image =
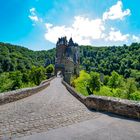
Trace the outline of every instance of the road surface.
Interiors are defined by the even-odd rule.
[[[109,116],[111,115],[88,110],[85,106],[74,97],[70,94],[61,82],[61,78],[56,78],[52,80],[50,86],[38,93],[31,96],[15,102],[10,103],[0,106],[0,140],[7,140],[11,139],[22,140],[73,140],[71,139],[78,140],[105,140],[103,139],[110,140],[140,140],[140,122],[133,120],[126,119],[121,117],[113,116]]]

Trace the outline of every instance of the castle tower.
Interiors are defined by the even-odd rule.
[[[64,80],[68,83],[70,83],[71,76],[74,75],[78,75],[79,73],[79,63],[78,58],[79,60],[78,55],[78,44],[74,43],[71,37],[68,43],[66,36],[61,38],[59,38],[56,45],[56,56],[55,69],[55,73],[56,75],[58,71],[61,71],[64,77]]]

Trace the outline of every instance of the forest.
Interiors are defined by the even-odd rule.
[[[46,51],[33,51],[28,49],[24,47],[13,45],[5,43],[0,43],[0,73],[4,72],[17,71],[15,70],[23,71],[27,69],[31,69],[32,66],[37,66],[37,67],[41,66],[45,66],[47,65],[46,63],[54,64],[55,60],[55,49],[53,49]]]
[[[13,45],[5,43],[0,43],[0,92],[4,92],[19,89],[19,88],[30,87],[35,86],[40,84],[42,80],[44,80],[48,78],[47,75],[47,73],[53,73],[54,69],[54,66],[50,64],[53,63],[54,63],[55,49],[54,49],[47,51],[33,51],[28,49],[24,47]]]
[[[81,46],[80,49],[80,59],[81,69],[85,69],[80,72],[80,73],[79,77],[73,77],[71,81],[72,86],[74,86],[78,92],[79,92],[86,96],[91,94],[105,96],[119,97],[119,98],[135,100],[140,100],[140,44],[136,43],[133,43],[129,46],[124,45],[122,46],[103,47]]]
[[[132,43],[131,45],[115,46],[106,47],[106,46],[101,47],[89,46],[79,46],[80,66],[81,71],[79,77],[72,76],[71,83],[76,89],[76,90],[85,95],[95,94],[100,95],[110,96],[123,98],[136,100],[140,100],[140,43]],[[38,85],[41,81],[47,78],[46,73],[53,73],[54,69],[55,57],[55,48],[47,51],[45,50],[40,51],[36,51],[30,50],[24,47],[9,44],[5,43],[0,43],[0,92],[2,92],[30,86]]]

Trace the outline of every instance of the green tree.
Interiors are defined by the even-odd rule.
[[[109,81],[109,76],[107,74],[105,77],[104,75],[104,80],[103,81],[104,85],[107,85]]]
[[[0,92],[2,92],[12,90],[13,81],[9,78],[9,73],[5,72],[1,74],[0,75]]]
[[[33,83],[37,85],[38,85],[42,82],[41,81],[46,79],[45,70],[45,68],[41,67],[32,67],[32,68],[30,72],[30,77]]]
[[[127,94],[127,98],[130,99],[131,94],[135,92],[136,91],[137,91],[136,83],[134,79],[133,78],[129,78],[127,79],[126,88]]]
[[[138,91],[135,92],[130,94],[130,98],[129,99],[133,100],[140,101],[140,92]]]
[[[50,73],[48,74],[54,73],[54,66],[51,64],[47,66],[46,69],[46,73]]]
[[[111,74],[111,77],[109,79],[108,84],[111,88],[115,88],[123,86],[123,77],[116,72],[114,70]]]
[[[16,71],[14,72],[10,72],[10,75],[9,76],[12,81],[13,81],[12,84],[12,88],[10,89],[15,90],[21,87],[22,85],[22,73],[20,71]]]
[[[135,82],[138,82],[138,86],[140,89],[140,71],[136,70],[131,70],[131,75],[129,76],[133,78],[137,81]]]
[[[89,86],[92,91],[92,94],[95,89],[95,91],[99,91],[101,86],[100,75],[99,73],[95,72],[90,72],[90,77],[91,77],[89,82]]]
[[[83,70],[81,71],[80,72],[80,73],[79,77],[74,80],[74,85],[76,89],[76,90],[84,95],[88,95],[87,87],[89,87],[89,82],[91,78],[90,79],[90,75]]]
[[[28,84],[26,83],[30,82],[29,71],[24,71],[23,74],[22,78],[22,82]]]

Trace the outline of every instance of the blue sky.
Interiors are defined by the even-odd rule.
[[[0,41],[24,46],[34,50],[46,50],[50,49],[54,47],[58,37],[66,36],[70,39],[71,35],[76,43],[86,45],[101,46],[130,44],[133,42],[140,42],[140,12],[139,8],[140,2],[139,0],[102,0],[43,0],[0,0]]]

